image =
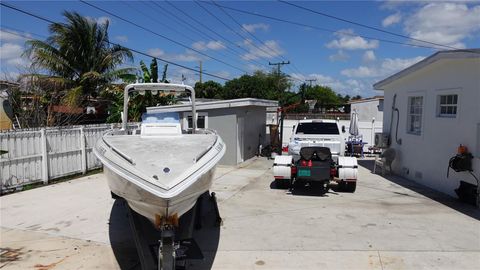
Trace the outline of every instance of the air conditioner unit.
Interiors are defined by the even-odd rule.
[[[390,145],[389,138],[389,134],[387,133],[375,133],[374,143],[375,147],[382,148],[386,148]]]

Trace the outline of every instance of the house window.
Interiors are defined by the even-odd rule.
[[[421,135],[422,121],[423,99],[423,97],[421,96],[413,96],[408,98],[408,100],[407,131],[408,133],[416,135]]]
[[[456,94],[453,94],[449,95],[439,95],[438,98],[438,109],[437,109],[439,118],[440,117],[450,117],[455,118],[457,113],[457,109],[458,95]]]
[[[197,128],[208,128],[208,115],[207,113],[199,112],[201,113],[197,113]],[[192,123],[193,119],[192,113],[187,113],[186,115],[185,113],[186,121],[186,125],[187,129],[191,129],[193,127]]]

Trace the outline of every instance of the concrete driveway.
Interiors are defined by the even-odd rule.
[[[442,269],[477,269],[480,264],[480,210],[458,203],[453,199],[400,178],[393,177],[385,178],[370,173],[371,161],[361,161],[359,181],[356,192],[352,194],[330,192],[323,196],[308,190],[301,190],[292,195],[288,190],[276,189],[272,186],[271,161],[260,158],[251,160],[237,167],[220,167],[216,173],[216,180],[212,189],[217,193],[223,222],[221,229],[210,226],[210,219],[206,220],[204,229],[196,232],[196,237],[206,257],[205,261],[191,261],[188,269]],[[79,179],[1,197],[1,233],[0,244],[2,251],[1,269],[140,269],[123,204],[110,199],[108,187],[101,173]]]

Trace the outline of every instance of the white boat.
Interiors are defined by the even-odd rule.
[[[104,172],[112,193],[126,200],[131,209],[147,218],[159,228],[163,225],[177,222],[180,217],[194,206],[199,196],[209,190],[212,184],[214,169],[216,165],[225,153],[226,147],[220,136],[215,131],[196,128],[196,121],[192,121],[192,129],[182,128],[178,115],[170,114],[147,115],[139,129],[129,130],[127,126],[128,94],[135,91],[152,91],[153,95],[158,91],[174,94],[191,93],[192,115],[196,116],[195,103],[195,93],[193,88],[188,85],[156,83],[137,83],[126,86],[124,92],[124,111],[122,119],[122,129],[109,131],[97,142],[94,148],[94,153],[104,165]]]

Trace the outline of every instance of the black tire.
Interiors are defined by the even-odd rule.
[[[117,199],[122,198],[120,197],[116,194],[111,191],[111,198],[116,200]]]
[[[289,181],[288,180],[280,179],[276,179],[275,182],[275,187],[278,189],[284,189],[288,188],[289,184]]]
[[[356,182],[345,182],[343,188],[343,189],[345,192],[354,193],[356,189]]]

